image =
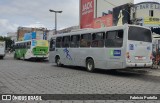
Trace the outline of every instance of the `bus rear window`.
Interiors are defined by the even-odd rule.
[[[152,42],[151,31],[148,29],[137,27],[131,26],[129,27],[128,36],[128,40],[138,41],[151,42]]]

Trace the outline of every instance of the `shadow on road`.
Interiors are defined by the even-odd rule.
[[[156,83],[155,82],[159,83],[160,81],[160,76],[150,75],[149,74],[148,70],[152,70],[150,69],[126,69],[112,70],[108,70],[96,69],[94,73],[93,74],[94,75],[96,74],[105,75],[103,76],[107,75],[119,77],[122,77],[132,79],[140,80],[145,81],[152,82]],[[64,66],[60,68],[69,69],[81,71],[86,71],[87,73],[86,68],[82,67],[72,66]],[[91,74],[92,76],[92,73],[90,73]]]

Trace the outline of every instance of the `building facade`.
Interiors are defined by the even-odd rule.
[[[137,24],[148,27],[156,27],[160,26],[160,3],[156,2],[140,2],[142,3],[135,4],[131,9],[131,20],[133,24]]]
[[[79,5],[80,9],[79,8],[80,12],[80,26],[81,30],[83,28],[93,28],[98,26],[96,26],[92,25],[96,23],[95,22],[94,20],[98,18],[99,20],[100,18],[102,22],[105,19],[100,17],[102,17],[107,15],[108,14],[112,14],[113,8],[117,7],[118,6],[123,5],[127,3],[134,3],[134,0],[79,0],[80,2],[80,7]],[[106,19],[113,19],[109,16],[107,17],[104,18]],[[111,24],[106,24],[104,21],[103,24],[109,25]],[[112,22],[110,21],[109,21],[110,23]]]
[[[12,41],[16,42],[17,40],[17,32],[8,32],[7,35],[7,37],[10,37]]]
[[[47,37],[48,31],[46,28],[37,28],[23,27],[18,27],[17,34],[17,40],[19,41],[23,41],[24,39],[24,35],[27,33],[36,32],[36,39],[44,39],[44,37],[46,41],[47,39],[48,35]]]

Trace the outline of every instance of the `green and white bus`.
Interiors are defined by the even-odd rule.
[[[152,39],[151,30],[148,28],[140,26],[132,25],[128,25],[126,24],[122,26],[116,26],[105,28],[95,29],[81,30],[73,32],[62,34],[56,35],[52,37],[50,45],[49,61],[58,65],[56,66],[69,65],[86,67],[89,72],[94,71],[95,68],[108,69],[115,69],[136,68],[148,68],[152,66]]]
[[[14,58],[17,59],[24,59],[22,60],[27,59],[42,59],[40,60],[47,59],[48,57],[49,52],[49,48],[48,41],[46,40],[29,40],[25,41],[22,41],[16,42],[14,47],[15,49]]]

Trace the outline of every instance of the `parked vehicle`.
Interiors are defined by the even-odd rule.
[[[5,50],[6,44],[5,46],[5,41],[0,41],[0,59],[3,59],[5,55]]]

